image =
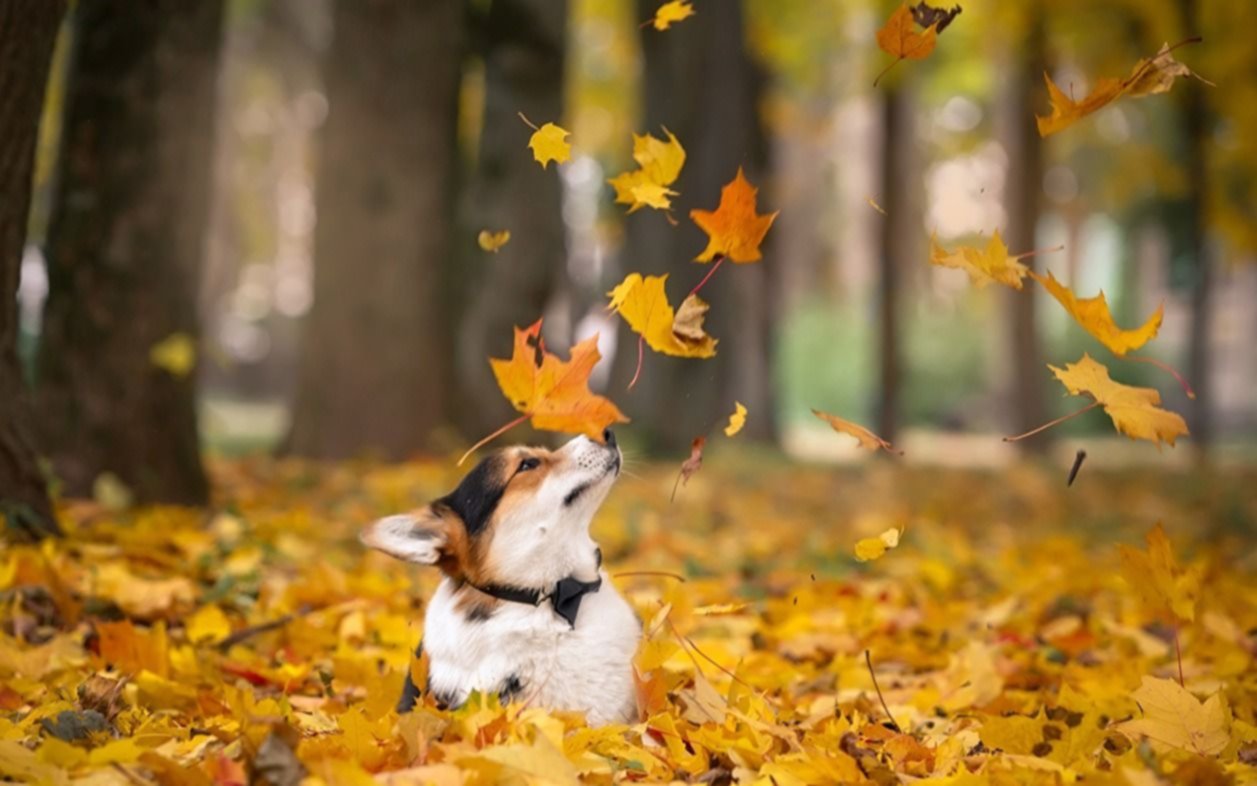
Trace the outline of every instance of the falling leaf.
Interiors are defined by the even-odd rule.
[[[134,501],[134,496],[130,488],[112,472],[103,472],[94,479],[92,487],[92,497],[103,509],[113,512],[123,511],[131,507]]]
[[[736,177],[722,188],[720,203],[716,211],[695,209],[690,211],[690,217],[709,237],[708,245],[694,261],[709,262],[719,255],[728,257],[734,263],[751,263],[761,259],[760,245],[778,213],[761,215],[756,213],[758,189],[749,184],[739,166]]]
[[[569,132],[551,122],[547,122],[539,128],[534,131],[529,140],[528,146],[532,149],[535,160],[547,169],[550,160],[562,164],[570,159],[571,144],[564,139],[569,136]]]
[[[617,203],[631,205],[629,212],[634,212],[644,206],[666,210],[671,208],[670,198],[678,193],[668,188],[678,177],[686,159],[686,153],[676,136],[664,128],[667,139],[659,139],[649,134],[633,135],[634,145],[633,157],[639,166],[637,170],[628,171],[608,180],[615,190]]]
[[[696,296],[689,297],[683,304],[685,318],[678,330],[677,317],[667,299],[665,287],[668,275],[643,277],[637,273],[631,273],[609,293],[610,301],[608,308],[620,314],[634,332],[638,333],[654,351],[673,356],[707,358],[715,355],[717,340],[703,332],[702,323],[708,305]]]
[[[1214,693],[1203,703],[1174,680],[1157,678],[1144,675],[1141,686],[1130,695],[1143,710],[1144,718],[1119,723],[1116,728],[1124,733],[1147,737],[1155,743],[1205,756],[1216,756],[1228,746],[1231,740],[1230,729],[1231,712],[1221,692]]]
[[[888,213],[869,195],[866,199],[867,203],[876,211],[884,216],[888,216]]]
[[[968,273],[973,283],[980,288],[992,283],[998,283],[1017,290],[1023,289],[1022,279],[1031,271],[1016,258],[1010,256],[998,230],[993,233],[984,250],[968,246],[961,246],[950,252],[938,245],[936,236],[931,236],[930,263],[937,266],[961,269]]]
[[[862,426],[830,414],[812,408],[813,414],[830,425],[835,431],[847,434],[857,439],[861,447],[873,451],[881,449],[902,455],[902,451],[896,451],[890,443],[884,440]]]
[[[691,455],[682,464],[673,488],[671,497],[674,501],[678,484],[683,485],[687,484],[691,476],[701,469],[703,460],[703,451],[707,437],[699,436],[692,441],[691,448]]]
[[[514,352],[510,359],[489,359],[500,388],[515,409],[529,418],[535,429],[583,434],[600,442],[604,430],[614,422],[628,422],[628,418],[607,398],[592,393],[588,386],[589,375],[601,357],[598,351],[596,335],[573,346],[569,361],[564,362],[545,350],[540,334],[542,321],[538,321],[525,329],[515,328]]]
[[[854,551],[856,559],[861,562],[865,562],[878,559],[888,550],[897,547],[900,541],[901,530],[892,526],[878,536],[874,537],[863,538],[856,543]]]
[[[655,30],[662,31],[669,29],[670,25],[688,18],[696,13],[688,0],[672,0],[660,6],[652,20]]]
[[[731,437],[739,433],[745,425],[747,414],[747,410],[745,406],[739,402],[735,402],[735,411],[730,415],[728,424],[724,431],[726,436]]]
[[[509,230],[503,230],[495,232],[486,229],[479,232],[477,239],[479,245],[482,250],[495,253],[510,240],[511,234]]]
[[[1165,43],[1154,57],[1141,59],[1126,79],[1101,78],[1083,99],[1076,102],[1056,85],[1048,73],[1044,74],[1052,110],[1049,116],[1036,117],[1040,135],[1044,137],[1062,130],[1124,96],[1140,97],[1168,92],[1177,77],[1197,76],[1172,56],[1172,47]],[[1186,43],[1194,42],[1198,39],[1189,39]]]
[[[1042,285],[1084,329],[1102,343],[1116,355],[1123,356],[1129,351],[1138,349],[1157,335],[1163,318],[1164,304],[1160,305],[1142,326],[1132,330],[1123,330],[1116,325],[1103,292],[1092,298],[1079,298],[1069,289],[1056,280],[1050,271],[1045,278],[1034,272],[1028,274]]]
[[[934,25],[926,26],[922,33],[916,31],[913,13],[905,3],[894,11],[883,27],[877,31],[876,38],[879,48],[896,58],[874,81],[875,86],[882,76],[896,64],[904,59],[917,60],[924,59],[934,50],[937,38],[937,31]]]
[[[1139,595],[1147,608],[1156,616],[1162,616],[1168,612],[1183,622],[1195,621],[1200,589],[1200,578],[1199,572],[1181,569],[1175,558],[1171,544],[1159,522],[1146,536],[1147,552],[1125,545],[1119,545],[1123,578]]]
[[[182,332],[172,334],[151,347],[149,353],[150,362],[155,366],[164,370],[176,377],[182,378],[187,376],[194,368],[196,364],[196,347],[195,340],[187,334]]]
[[[925,2],[919,2],[911,8],[912,19],[922,28],[934,28],[936,32],[941,34],[955,19],[963,10],[961,6],[957,5],[951,8],[935,7],[931,6]]]
[[[1079,362],[1067,365],[1063,370],[1049,364],[1049,368],[1073,395],[1088,395],[1104,408],[1118,431],[1134,439],[1146,439],[1160,447],[1162,440],[1174,446],[1176,437],[1189,434],[1185,421],[1176,413],[1159,408],[1161,401],[1159,393],[1154,389],[1123,385],[1112,380],[1106,367],[1085,355]]]

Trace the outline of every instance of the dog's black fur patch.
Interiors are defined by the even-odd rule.
[[[397,706],[397,713],[406,713],[411,711],[421,695],[420,689],[416,686],[412,678],[410,668],[407,669],[402,693]],[[422,639],[414,652],[414,658],[422,658]]]
[[[474,536],[484,529],[501,499],[505,489],[500,470],[502,458],[496,454],[484,459],[463,479],[455,490],[433,504],[444,505],[460,517],[469,535]]]
[[[516,697],[522,693],[524,686],[522,682],[517,674],[511,674],[504,682],[499,691],[499,698],[502,705],[508,704]]]
[[[593,485],[590,483],[583,483],[572,489],[565,497],[562,504],[566,507],[570,506],[586,491]]]
[[[472,622],[484,622],[490,619],[493,615],[493,609],[486,605],[477,605],[472,607],[466,616],[467,621]]]

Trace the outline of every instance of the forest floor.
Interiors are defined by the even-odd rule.
[[[331,784],[667,782],[798,784],[933,780],[955,783],[1257,783],[1257,471],[1222,470],[1209,473],[1102,470],[1085,465],[1069,489],[1062,469],[1016,464],[996,471],[914,468],[883,461],[842,468],[807,466],[742,452],[715,456],[669,503],[675,465],[630,465],[594,524],[615,584],[638,609],[648,636],[638,656],[640,723],[589,730],[578,717],[478,699],[453,712],[425,706],[400,719],[393,710],[437,575],[364,550],[355,537],[362,524],[436,498],[457,481],[451,462],[309,464],[253,459],[214,462],[215,508],[112,510],[100,501],[64,503],[65,539],[36,546],[7,546],[0,561],[0,777],[41,783],[294,784],[304,777]],[[856,542],[902,529],[899,545],[871,562],[854,558]],[[1172,548],[1152,529],[1160,521]]]

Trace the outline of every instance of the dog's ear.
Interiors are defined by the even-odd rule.
[[[461,575],[466,543],[462,522],[447,506],[434,504],[413,513],[389,516],[378,520],[366,527],[359,537],[364,544],[402,560],[419,564],[438,565],[445,573],[456,577]]]

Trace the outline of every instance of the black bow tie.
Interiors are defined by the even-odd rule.
[[[573,629],[583,597],[587,594],[598,592],[602,582],[601,577],[589,582],[582,581],[572,576],[568,576],[557,582],[548,592],[540,589],[525,589],[501,585],[470,585],[475,589],[483,593],[502,600],[538,606],[548,599],[551,603],[556,614],[566,620]]]

